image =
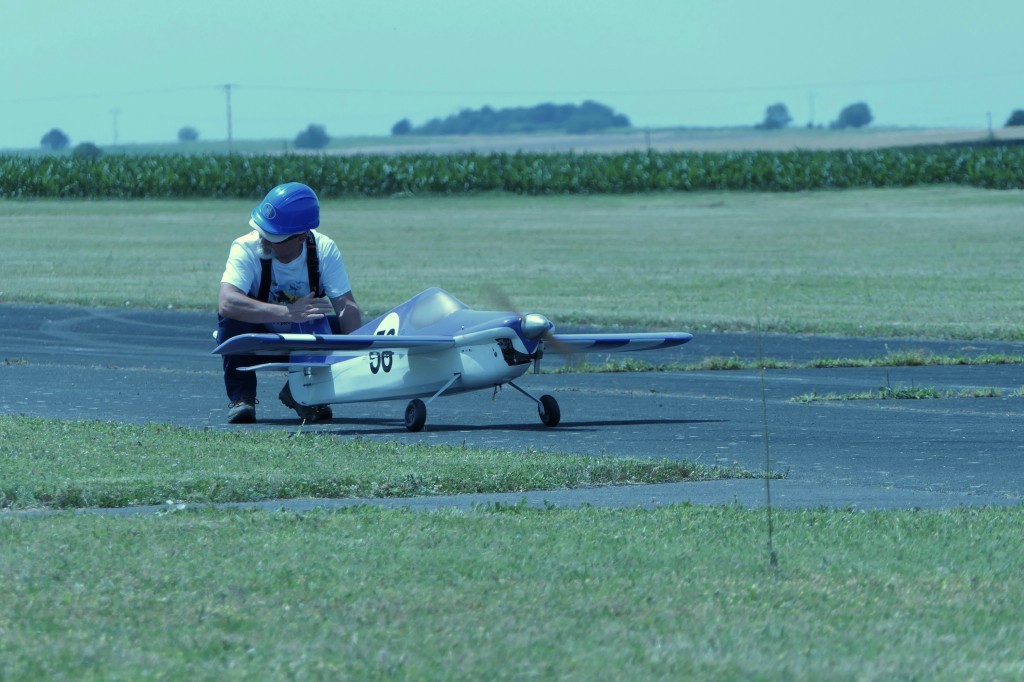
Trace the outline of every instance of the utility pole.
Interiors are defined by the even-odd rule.
[[[232,117],[231,96],[231,92],[232,84],[226,84],[222,86],[226,93],[227,115],[227,132],[228,152],[232,154],[233,148]]]
[[[113,146],[117,147],[119,142],[118,127],[118,117],[120,112],[120,108],[115,108],[111,110],[111,112],[113,119]]]

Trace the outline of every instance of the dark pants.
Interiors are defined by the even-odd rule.
[[[265,361],[254,355],[222,355],[225,387],[229,401],[233,402],[242,398],[256,398],[257,380],[256,373],[251,371],[239,371],[239,368],[252,366]],[[222,343],[235,336],[247,333],[265,333],[269,331],[264,325],[260,324],[243,322],[218,315],[218,327],[217,342]]]
[[[242,398],[256,398],[257,381],[256,372],[250,371],[238,371],[242,368],[264,363],[278,361],[273,357],[250,355],[222,355],[225,387],[229,401],[233,402]],[[218,316],[218,325],[217,342],[221,343],[235,336],[248,333],[269,333],[270,331],[265,325],[257,323],[249,323]],[[331,315],[326,318],[330,326],[330,333],[340,334],[340,326],[337,316]]]

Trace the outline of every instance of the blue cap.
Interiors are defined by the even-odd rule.
[[[251,213],[250,225],[257,230],[263,238],[271,242],[281,242],[293,235],[319,227],[319,204],[316,194],[306,185],[295,181],[277,186],[268,193],[261,203],[254,208]]]

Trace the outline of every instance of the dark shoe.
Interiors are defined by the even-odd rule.
[[[258,401],[253,397],[246,397],[234,401],[229,405],[228,419],[228,423],[252,423],[256,421],[256,405]]]
[[[330,421],[333,417],[333,413],[331,409],[328,405],[304,406],[296,402],[292,396],[289,384],[286,384],[279,394],[279,398],[284,405],[296,412],[300,419],[308,423],[312,423],[322,421]]]

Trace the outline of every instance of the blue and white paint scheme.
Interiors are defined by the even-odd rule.
[[[428,289],[348,335],[285,333],[242,334],[220,344],[212,353],[268,356],[268,362],[247,369],[287,371],[292,397],[302,405],[314,405],[402,399],[410,401],[406,410],[406,428],[418,432],[425,423],[426,407],[434,398],[445,395],[509,385],[536,402],[542,423],[556,426],[561,418],[557,402],[548,394],[537,399],[513,383],[545,354],[572,354],[650,350],[681,345],[693,339],[690,333],[554,334],[554,325],[542,314],[473,310],[440,287]]]

